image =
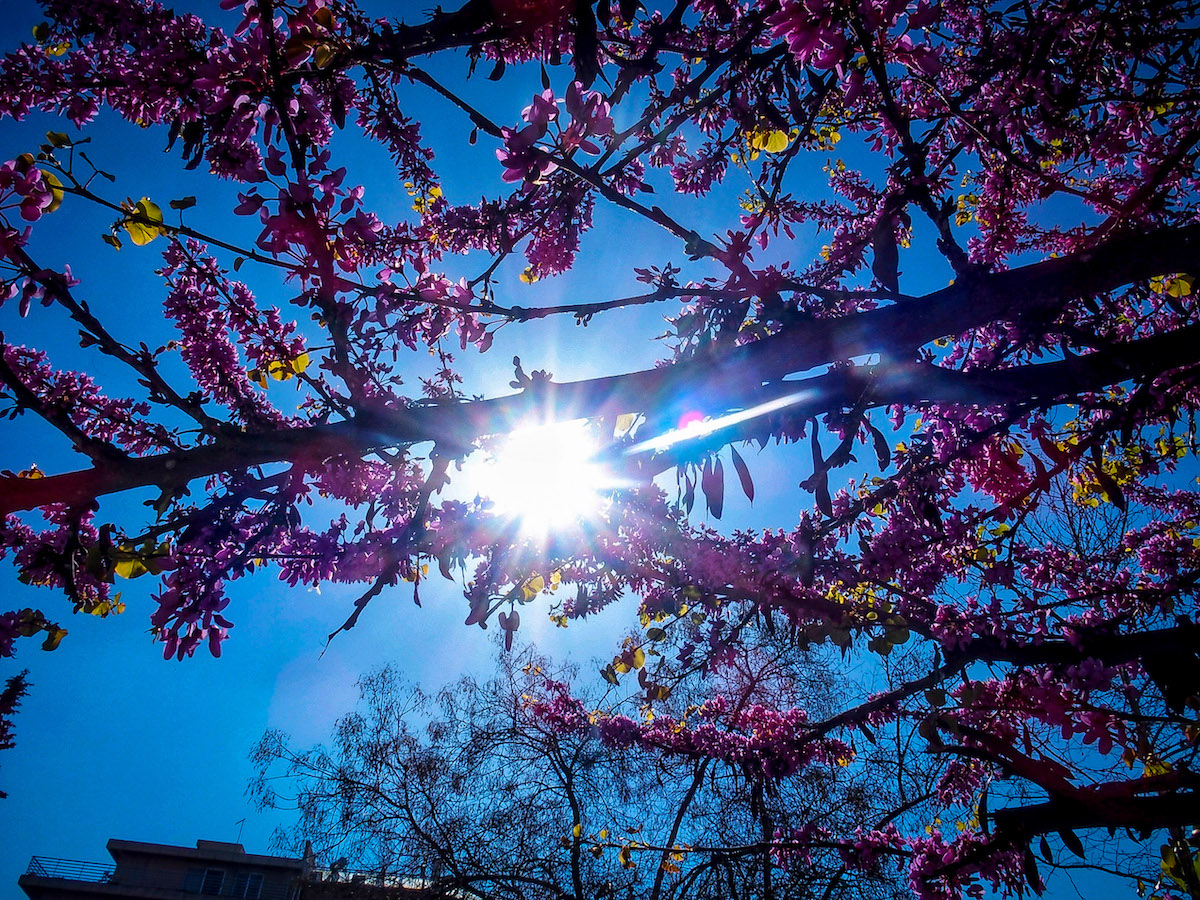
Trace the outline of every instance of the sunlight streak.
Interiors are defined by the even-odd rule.
[[[629,455],[663,451],[683,441],[706,437],[723,429],[779,410],[813,398],[817,393],[812,390],[803,390],[724,416],[705,420],[698,413],[690,412],[681,417],[679,427],[665,433],[633,445],[625,451]]]

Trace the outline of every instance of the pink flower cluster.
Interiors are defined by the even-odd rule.
[[[497,158],[506,169],[502,177],[505,182],[523,182],[527,185],[539,183],[559,167],[548,151],[536,145],[550,133],[550,125],[559,122],[558,100],[548,87],[523,110],[522,117],[527,124],[519,130],[502,128],[504,146],[496,151]],[[593,139],[611,134],[614,124],[609,114],[609,105],[598,92],[585,90],[579,82],[573,82],[568,89],[565,100],[566,111],[571,117],[571,123],[551,136],[556,149],[566,154],[577,148],[594,155],[601,151]]]
[[[78,372],[56,370],[49,364],[46,353],[12,345],[4,345],[2,349],[4,362],[51,416],[62,416],[89,438],[102,442],[114,444],[134,454],[143,454],[173,448],[174,440],[171,431],[162,425],[149,419],[150,404],[125,398],[110,398],[102,394],[89,376]]]
[[[241,215],[257,214],[264,226],[257,240],[258,247],[273,255],[297,254],[302,259],[321,259],[331,242],[336,250],[337,265],[345,272],[355,272],[363,258],[361,248],[374,242],[383,227],[376,216],[360,208],[364,190],[362,186],[342,187],[347,170],[343,167],[330,171],[325,168],[329,158],[329,151],[321,151],[297,179],[280,188],[274,198],[264,198],[256,188],[238,196],[241,202],[234,210]],[[280,151],[272,147],[264,164],[271,174],[282,177],[287,171]]]
[[[831,835],[827,829],[813,823],[809,823],[804,826],[786,831],[777,828],[772,837],[772,859],[784,870],[798,866],[811,866],[813,862],[812,847],[813,842],[827,839]]]
[[[786,41],[789,50],[801,65],[811,65],[815,68],[826,70],[842,67],[847,54],[847,43],[844,24],[834,20],[838,7],[818,0],[792,0],[783,4],[780,10],[769,17],[767,21],[773,29],[773,37]]]
[[[37,221],[54,203],[54,193],[43,171],[35,166],[31,157],[27,155],[0,164],[0,213],[15,205],[19,210],[20,217],[27,222]]]
[[[935,828],[927,838],[908,838],[908,848],[912,854],[909,869],[909,884],[919,900],[959,900],[964,895],[975,900],[981,900],[985,892],[980,876],[989,882],[993,891],[1002,897],[1023,896],[1028,885],[1024,869],[1022,848],[1001,842],[994,837],[971,831],[963,833],[950,843],[946,843],[940,831]],[[1035,892],[1040,894],[1045,888],[1040,880]]]
[[[900,851],[906,849],[907,841],[894,823],[889,823],[881,829],[865,829],[861,826],[856,827],[853,842],[839,847],[839,854],[847,867],[862,870],[869,870],[887,851]]]
[[[231,410],[240,421],[259,426],[278,427],[289,423],[251,382],[232,336],[237,336],[251,366],[262,366],[294,359],[304,351],[304,341],[294,334],[295,323],[283,324],[276,309],[261,313],[246,285],[228,280],[204,245],[190,238],[185,245],[172,242],[163,254],[166,265],[159,271],[170,288],[164,303],[164,313],[178,326],[180,352],[198,386],[208,395]]]
[[[0,557],[11,555],[25,583],[64,591],[80,605],[106,600],[110,597],[111,584],[86,566],[87,551],[98,543],[101,531],[93,524],[91,514],[80,517],[65,504],[53,504],[41,510],[48,526],[40,531],[14,516],[6,516],[0,528]],[[11,634],[6,635],[4,626],[0,624],[0,656],[12,655]]]
[[[564,686],[551,683],[548,687],[550,697],[532,704],[535,713],[552,725],[567,730],[595,730],[604,742],[619,749],[640,746],[689,757],[716,759],[756,771],[769,778],[786,778],[808,764],[846,765],[854,758],[853,750],[841,740],[815,737],[811,734],[807,711],[800,709],[777,710],[757,703],[743,710],[730,710],[728,702],[723,696],[711,699],[693,712],[703,723],[693,726],[687,719],[660,714],[647,723],[622,715],[588,715],[578,700],[571,698]]]
[[[180,556],[180,563],[163,581],[164,590],[151,597],[159,606],[151,616],[151,623],[163,645],[163,659],[181,659],[192,654],[204,642],[213,657],[221,656],[221,646],[233,624],[221,614],[230,602],[224,591],[222,563],[230,552],[237,552],[223,540],[217,558],[205,560],[195,555]]]

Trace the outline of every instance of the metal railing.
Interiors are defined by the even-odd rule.
[[[122,868],[120,886],[177,894],[181,897],[188,895],[238,898],[244,900],[288,900],[294,892],[295,879],[263,879],[262,874],[236,870],[221,869],[222,877],[209,885],[204,882],[206,868],[194,866],[186,872],[174,869],[135,867]],[[26,871],[29,876],[64,879],[97,884],[117,884],[115,865],[72,860],[33,856]],[[258,876],[258,882],[249,882],[250,873]],[[210,868],[220,868],[215,863]]]
[[[33,856],[26,871],[27,875],[52,878],[58,878],[95,883],[103,883],[111,880],[116,869],[113,864],[96,863],[77,860]]]
[[[361,884],[384,887],[424,888],[429,884],[426,876],[376,870],[354,870],[326,867],[316,867],[309,870],[307,879],[312,882],[322,883],[339,882]]]

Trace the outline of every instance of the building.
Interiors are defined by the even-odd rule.
[[[17,883],[31,900],[191,900],[200,896],[240,898],[244,900],[434,900],[448,896],[430,890],[424,878],[391,874],[345,871],[343,859],[326,868],[317,868],[310,848],[304,858],[294,858],[248,854],[241,844],[199,840],[194,848],[112,839],[106,844],[113,863],[98,863],[34,856]]]
[[[260,855],[246,853],[242,844],[199,840],[194,848],[112,839],[106,845],[114,863],[94,863],[35,856],[17,883],[31,900],[98,900],[102,898],[126,898],[140,900],[181,900],[198,895],[242,898],[246,900],[299,900],[302,886],[312,870],[312,860]]]

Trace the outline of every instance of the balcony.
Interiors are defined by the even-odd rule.
[[[34,856],[18,882],[29,896],[49,900],[68,895],[75,897],[143,898],[149,900],[198,900],[205,897],[232,898],[239,900],[295,900],[300,871],[264,876],[263,872],[218,861],[198,860],[202,865],[172,864],[170,859],[145,858],[123,863],[119,869],[115,865],[63,859]]]
[[[25,873],[30,876],[66,879],[91,883],[108,883],[115,873],[115,866],[110,863],[96,863],[77,860],[33,856]]]

